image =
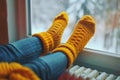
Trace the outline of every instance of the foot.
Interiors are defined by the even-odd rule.
[[[68,66],[70,66],[76,58],[78,55],[83,49],[88,42],[94,34],[95,32],[95,22],[93,18],[91,16],[87,15],[85,16],[84,16],[80,19],[76,25],[74,30],[71,36],[66,43],[66,44],[59,45],[56,49],[53,50],[53,52],[61,51],[65,53],[67,56],[69,60]]]
[[[53,38],[54,42],[54,47],[58,46],[60,44],[62,35],[64,30],[65,30],[66,27],[68,23],[68,16],[66,12],[62,12],[57,16],[56,16],[51,27],[49,28],[47,32],[50,33]]]
[[[68,23],[68,14],[65,12],[61,12],[60,14],[56,16],[50,28],[45,32],[35,34],[32,36],[35,36],[41,39],[43,43],[44,50],[43,53],[45,54],[52,50],[60,44],[61,40],[61,39],[63,32],[65,29]]]

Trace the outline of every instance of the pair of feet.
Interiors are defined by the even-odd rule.
[[[38,33],[37,33],[32,36],[35,36],[41,39],[43,43],[44,49],[44,54],[45,54],[50,51],[55,52],[59,51],[64,52],[67,57],[68,57],[69,61],[68,66],[70,66],[76,58],[77,56],[80,52],[85,46],[87,43],[91,38],[94,35],[95,31],[95,22],[93,18],[91,16],[87,15],[83,16],[78,22],[75,26],[75,28],[72,34],[68,40],[65,44],[60,44],[62,35],[68,23],[68,14],[65,12],[61,12],[60,14],[56,16],[51,26],[46,32]]]

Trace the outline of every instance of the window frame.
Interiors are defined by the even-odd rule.
[[[119,70],[120,66],[119,62],[120,60],[120,55],[107,52],[103,51],[96,50],[85,48],[79,55],[73,65],[77,65],[76,64],[81,66],[85,65],[83,66],[89,67],[93,69],[98,69],[100,71],[105,71],[109,73],[114,73],[112,74],[120,75],[120,68]],[[27,30],[28,28],[27,32],[28,30],[28,36],[31,36],[31,23],[30,25],[31,21],[31,18],[28,16],[31,16],[30,9],[30,4],[31,6],[30,1],[31,0],[27,0],[27,16],[28,14],[27,19],[27,26],[28,24],[27,28],[28,26]],[[97,62],[99,63],[96,63]]]
[[[0,10],[1,11],[0,16],[0,29],[1,27],[0,32],[0,38],[1,36],[0,40],[0,44],[7,44],[11,42],[13,42],[20,39],[27,37],[26,30],[27,30],[26,27],[26,18],[27,20],[26,15],[26,0],[10,0],[12,1],[6,0],[0,0],[0,5],[2,8]]]
[[[17,39],[21,39],[27,37],[27,29],[26,25],[27,27],[26,21],[27,23],[26,19],[27,21],[26,12],[26,0],[15,0],[15,5],[16,3],[15,7],[16,5],[16,16],[17,26],[17,30],[18,34]]]

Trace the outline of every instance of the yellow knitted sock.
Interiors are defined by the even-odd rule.
[[[56,16],[50,28],[45,32],[35,34],[32,36],[37,36],[38,37],[42,40],[44,48],[44,52],[43,53],[45,54],[49,51],[53,50],[54,48],[60,44],[61,38],[62,35],[64,30],[66,27],[68,23],[68,16],[66,12],[61,12],[60,14]]]
[[[5,62],[1,62],[0,65],[0,80],[40,80],[40,78],[38,78],[38,77],[32,70],[17,63],[13,63],[15,62],[8,64],[10,63]]]
[[[53,50],[53,52],[61,51],[65,53],[67,56],[69,60],[68,66],[70,66],[76,58],[78,54],[82,51],[85,46],[91,38],[95,32],[95,22],[93,18],[91,16],[87,15],[85,16],[84,16],[80,19],[76,25],[74,30],[71,36],[66,43],[67,44],[62,44],[58,46],[58,47]]]

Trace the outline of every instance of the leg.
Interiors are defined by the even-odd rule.
[[[76,27],[71,36],[65,44],[61,45],[60,45],[56,48],[53,50],[53,54],[48,55],[44,57],[39,58],[35,60],[30,63],[24,65],[30,68],[41,78],[43,79],[41,80],[57,80],[58,76],[60,76],[61,73],[68,67],[72,64],[78,55],[83,49],[87,43],[91,38],[93,35],[95,31],[95,23],[94,19],[90,16],[85,16],[77,23]]]
[[[0,46],[0,61],[3,62],[4,61],[5,62],[9,62],[16,61],[22,63],[28,62],[26,61],[29,60],[27,61],[32,60],[38,57],[39,57],[39,55],[43,52],[43,48],[41,40],[36,37],[30,37],[32,38],[28,38],[17,41],[13,43],[11,43],[7,45]]]
[[[29,67],[30,68],[43,80],[57,80],[58,78],[65,69],[67,68],[68,60],[66,56],[63,52],[55,52],[57,53],[50,54],[46,56],[42,57],[39,58],[29,63],[24,65],[25,66]]]
[[[93,18],[89,16],[84,16],[78,23],[76,26],[75,31],[74,29],[73,33],[66,43],[62,45],[60,45],[52,51],[54,53],[43,57],[41,57],[37,58],[37,59],[30,62],[26,64],[23,65],[30,68],[43,80],[57,80],[57,79],[63,71],[73,63],[77,56],[82,50],[85,46],[89,40],[93,35],[95,31],[95,22]],[[36,35],[40,37],[41,37],[41,33],[40,36],[38,34]]]
[[[59,45],[58,47],[53,50],[53,52],[59,52],[57,51],[63,52],[67,55],[69,62],[68,66],[70,66],[74,61],[78,55],[84,48],[85,46],[92,37],[94,35],[95,31],[95,21],[91,16],[87,15],[84,16],[80,19],[76,25],[74,30],[72,34],[66,43],[64,44]]]
[[[0,49],[0,61],[5,61],[9,62],[16,61],[21,63],[25,63],[37,58],[37,56],[38,58],[40,54],[43,53],[43,55],[44,55],[55,48],[57,46],[60,44],[62,34],[63,34],[64,29],[65,29],[68,22],[68,17],[66,12],[63,12],[61,13],[57,16],[55,18],[52,25],[51,26],[46,32],[43,32],[32,35],[36,37],[28,38],[24,39],[10,44],[5,46],[1,46]]]
[[[62,35],[64,30],[65,30],[66,27],[68,23],[68,16],[66,12],[61,12],[58,16],[57,15],[53,21],[52,25],[51,26],[46,32],[37,33],[32,36],[36,36],[42,40],[44,49],[43,53],[45,56],[45,54],[49,52],[47,51],[51,51],[60,44]]]

